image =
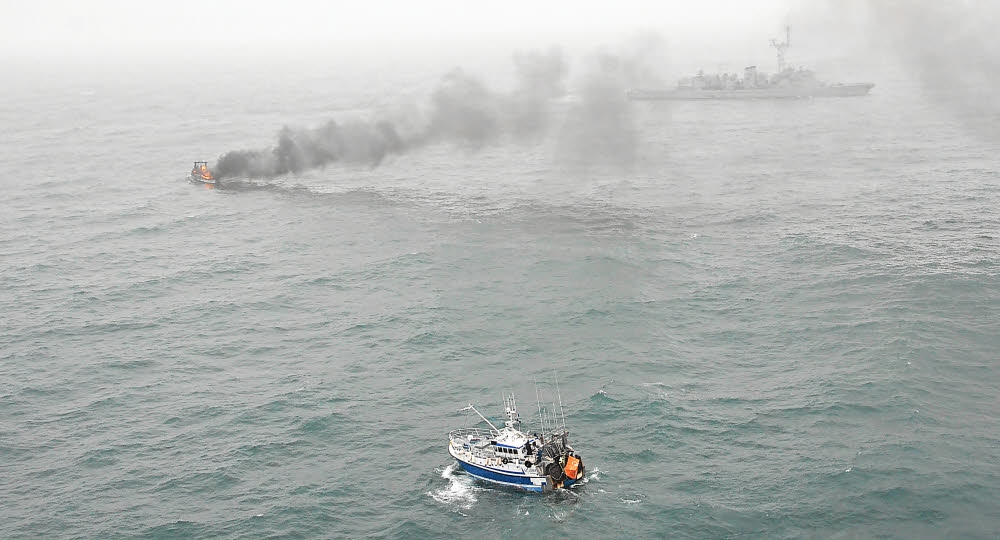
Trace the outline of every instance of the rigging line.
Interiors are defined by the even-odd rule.
[[[565,432],[566,429],[566,422],[561,397],[561,393],[559,389],[558,380],[558,375],[557,371],[554,371],[555,383],[556,384],[558,400],[559,400],[560,413],[562,417],[562,427]]]

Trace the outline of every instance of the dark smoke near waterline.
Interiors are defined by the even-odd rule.
[[[525,139],[542,134],[548,130],[551,119],[550,101],[565,94],[565,81],[568,71],[562,52],[554,48],[546,52],[519,53],[514,56],[517,84],[511,93],[502,94],[492,91],[476,78],[457,68],[445,75],[430,96],[427,104],[412,117],[385,114],[372,120],[330,121],[318,128],[282,128],[276,146],[264,149],[231,151],[221,156],[214,167],[217,178],[235,177],[268,178],[320,167],[335,162],[361,163],[376,166],[391,154],[400,154],[427,144],[447,142],[478,148],[509,136]]]
[[[365,123],[361,122],[339,123],[331,120],[321,127],[313,129],[294,129],[287,127],[280,130],[276,147],[264,150],[240,150],[228,152],[219,158],[215,166],[215,174],[219,179],[233,176],[260,177],[272,177],[322,166],[334,161],[363,162],[377,164],[389,153],[400,151],[405,145],[390,122]]]

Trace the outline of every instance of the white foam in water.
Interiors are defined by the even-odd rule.
[[[448,481],[448,486],[435,491],[426,492],[436,501],[443,504],[455,504],[464,509],[470,509],[477,499],[474,493],[476,490],[473,484],[473,480],[470,476],[456,474],[459,467],[457,463],[453,463],[442,470],[441,476]]]

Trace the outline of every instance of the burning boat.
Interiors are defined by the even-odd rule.
[[[189,181],[200,184],[211,185],[217,185],[218,181],[212,174],[208,167],[208,161],[195,161],[189,177]]]

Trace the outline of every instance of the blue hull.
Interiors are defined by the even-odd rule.
[[[547,477],[510,474],[491,468],[486,468],[475,465],[456,459],[459,465],[469,474],[474,477],[487,481],[499,484],[506,485],[534,492],[542,492],[552,488],[546,485],[547,481]],[[563,483],[563,488],[567,488],[576,483],[576,480],[567,478]],[[532,478],[539,484],[533,483]]]

